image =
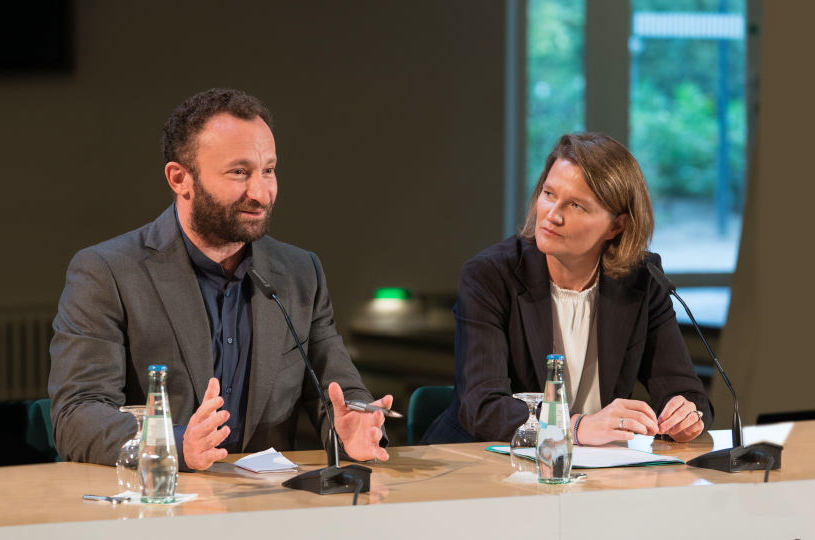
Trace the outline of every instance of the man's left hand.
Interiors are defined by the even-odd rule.
[[[350,410],[345,404],[344,396],[341,387],[335,382],[330,382],[328,389],[329,397],[332,403],[334,412],[334,421],[338,437],[342,441],[345,452],[353,459],[363,461],[374,459],[385,461],[389,459],[388,451],[378,445],[383,435],[381,427],[384,423],[384,415],[378,411],[373,413]],[[390,409],[393,399],[392,395],[387,395],[371,404]]]
[[[670,399],[658,418],[658,432],[662,434],[669,434],[676,442],[686,442],[694,439],[702,433],[704,429],[704,424],[701,417],[697,412],[696,405],[679,394]]]

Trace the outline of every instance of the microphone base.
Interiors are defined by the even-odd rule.
[[[784,447],[771,443],[757,443],[749,446],[740,446],[706,453],[688,461],[687,465],[699,468],[711,469],[731,473],[749,470],[765,470],[770,456],[774,459],[772,471],[781,467],[781,452]]]
[[[357,485],[361,482],[360,492],[370,492],[370,477],[372,470],[364,466],[352,464],[344,467],[331,466],[316,470],[302,473],[282,483],[283,486],[288,488],[309,491],[321,495],[343,493],[354,493],[357,489]]]

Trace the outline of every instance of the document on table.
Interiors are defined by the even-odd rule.
[[[272,447],[264,451],[248,455],[236,461],[234,465],[256,473],[269,472],[286,472],[293,471],[298,469],[297,465],[292,462]]]
[[[793,422],[787,422],[783,423],[769,424],[757,426],[745,426],[743,429],[743,445],[749,445],[760,442],[768,442],[783,446],[793,427]],[[713,440],[713,450],[715,451],[732,447],[732,429],[724,429],[722,430],[709,430],[708,432]]]
[[[616,445],[606,445],[597,447],[573,446],[572,463],[572,468],[604,468],[628,466],[641,466],[671,464],[684,464],[682,460],[669,456],[659,455]],[[535,448],[521,448],[518,454],[530,460],[535,460]],[[509,454],[509,446],[496,446],[487,447],[486,450],[503,454]]]

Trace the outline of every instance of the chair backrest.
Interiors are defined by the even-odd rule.
[[[454,395],[454,386],[423,386],[416,389],[410,397],[407,416],[408,445],[417,444],[429,426],[450,404]]]
[[[40,399],[33,402],[28,410],[28,421],[26,431],[26,443],[47,458],[51,458],[55,461],[59,461],[59,457],[55,447],[53,436],[53,428],[50,415],[50,399]]]

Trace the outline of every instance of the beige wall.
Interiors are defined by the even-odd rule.
[[[158,149],[160,127],[173,106],[194,92],[214,86],[240,87],[264,99],[275,116],[280,164],[280,193],[272,235],[318,253],[324,262],[341,326],[346,326],[353,312],[379,285],[396,284],[427,291],[452,291],[462,261],[501,237],[502,180],[503,3],[489,0],[334,1],[170,2],[154,0],[137,2],[76,1],[76,68],[71,75],[0,79],[1,148],[0,177],[4,190],[0,206],[6,260],[0,269],[0,307],[36,303],[57,303],[69,257],[78,249],[151,221],[170,201]]]
[[[815,16],[815,4],[808,2],[764,2],[762,8],[760,60],[760,103],[757,140],[757,162],[750,181],[741,250],[735,277],[730,312],[723,336],[720,357],[738,392],[743,422],[752,423],[760,413],[815,409],[815,356],[812,352],[814,289],[812,279],[815,260],[812,244],[815,186],[812,165],[813,127],[815,123],[815,72],[810,68],[813,45],[811,22]],[[714,404],[717,408],[717,426],[729,426],[732,405],[724,386],[717,379],[714,384]]]

